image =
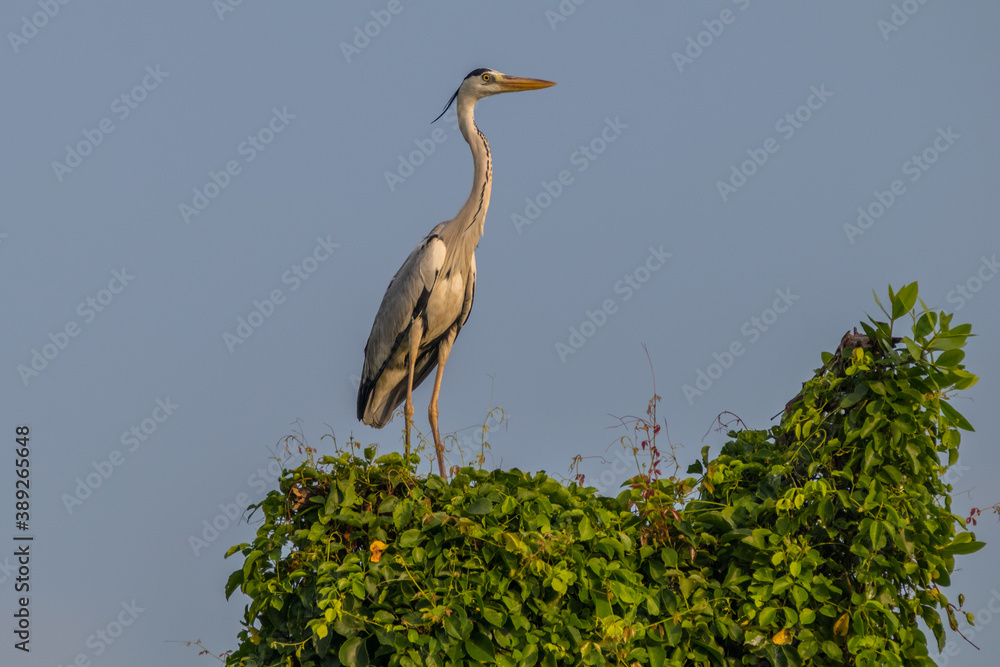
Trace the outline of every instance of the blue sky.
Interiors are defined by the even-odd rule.
[[[11,446],[20,423],[31,428],[31,654],[14,651],[9,633],[0,650],[3,664],[193,665],[207,660],[172,640],[200,640],[217,652],[234,647],[244,600],[225,601],[221,587],[238,563],[221,557],[255,530],[231,516],[274,486],[278,441],[298,427],[321,452],[332,447],[326,432],[400,449],[402,419],[377,432],[353,416],[363,348],[386,284],[409,252],[434,225],[455,215],[469,193],[471,158],[451,115],[430,125],[467,72],[479,66],[559,82],[555,88],[482,100],[476,114],[494,158],[493,199],[479,247],[476,305],[449,358],[440,402],[442,430],[470,443],[492,404],[504,408],[507,422],[489,434],[495,464],[568,476],[572,457],[582,455],[588,482],[611,494],[632,472],[617,455],[617,417],[643,412],[652,390],[647,345],[669,433],[685,463],[724,439],[709,429],[720,411],[733,411],[752,427],[765,427],[847,329],[877,310],[871,294],[918,280],[924,301],[974,325],[966,364],[984,379],[955,403],[980,430],[963,438],[962,458],[952,472],[956,513],[996,502],[998,458],[989,424],[1000,402],[1000,279],[996,176],[1000,6],[990,2],[768,3],[752,0],[687,3],[518,3],[377,1],[368,3],[66,2],[39,0],[4,3],[0,72],[8,99],[0,110],[4,219],[0,223],[0,278],[4,285],[2,428]],[[983,625],[972,633],[979,652],[957,640],[938,664],[987,665],[1000,646],[990,623],[1000,611],[996,518],[985,518],[977,533],[992,546],[959,562],[952,593],[963,592]],[[0,556],[2,614],[15,613],[11,555]],[[2,525],[14,526],[14,475],[7,473]],[[416,391],[417,427],[427,433],[428,383]]]

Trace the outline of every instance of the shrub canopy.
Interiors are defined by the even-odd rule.
[[[627,444],[637,456],[653,457],[616,497],[600,497],[594,489],[516,470],[458,469],[451,480],[416,474],[419,456],[377,455],[376,447],[358,447],[284,471],[280,486],[254,507],[264,515],[254,543],[232,547],[244,560],[225,587],[227,596],[239,589],[250,598],[238,649],[228,659],[230,665],[395,666],[496,665],[933,665],[917,619],[923,619],[940,651],[946,639],[941,613],[954,630],[957,611],[938,586],[947,586],[957,556],[983,547],[951,508],[950,489],[941,476],[957,460],[961,431],[973,429],[946,399],[977,380],[962,364],[969,325],[951,326],[951,316],[926,310],[915,314],[916,283],[890,294],[885,321],[872,320],[843,341],[785,409],[779,425],[766,430],[733,430],[719,456],[710,459],[707,446],[686,477],[659,475],[654,401]],[[901,319],[913,320],[911,335],[897,338],[894,329]]]

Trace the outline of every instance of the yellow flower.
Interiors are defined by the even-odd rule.
[[[790,634],[787,629],[783,629],[773,636],[772,642],[777,645],[781,645],[790,643],[792,639]]]
[[[370,550],[372,554],[371,558],[371,562],[379,562],[382,554],[388,546],[381,541],[375,540],[370,544]]]

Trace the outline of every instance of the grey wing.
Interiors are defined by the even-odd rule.
[[[411,253],[391,280],[382,301],[365,348],[365,361],[359,389],[357,409],[358,419],[377,428],[384,426],[393,411],[405,397],[407,368],[406,357],[408,351],[410,326],[416,317],[423,317],[427,302],[445,260],[446,248],[434,229]],[[415,367],[414,388],[425,377],[436,362],[436,355],[422,353]]]

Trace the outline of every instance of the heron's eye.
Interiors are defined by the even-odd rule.
[[[485,82],[489,82],[490,80],[490,75],[488,74],[483,74],[482,76],[482,80]]]

